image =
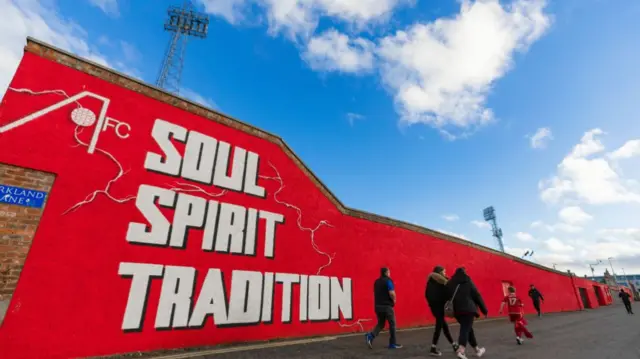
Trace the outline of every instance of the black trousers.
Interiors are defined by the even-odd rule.
[[[539,316],[541,313],[540,304],[540,300],[533,300],[533,305],[536,310]]]
[[[478,346],[478,345],[473,328],[473,323],[475,319],[475,314],[461,314],[455,316],[456,320],[460,325],[460,329],[458,343],[461,347],[465,347],[468,343],[474,348]]]
[[[397,344],[396,339],[396,322],[395,313],[393,307],[389,306],[376,306],[375,310],[378,322],[371,334],[374,338],[378,336],[380,332],[384,329],[386,321],[389,323],[389,331],[390,335],[389,344],[393,345]]]
[[[633,314],[631,303],[630,301],[625,301],[623,302],[624,304],[626,309],[629,314]]]
[[[445,319],[445,315],[444,310],[440,311],[441,310],[433,310],[432,308],[432,313],[436,321],[435,324],[435,330],[433,336],[432,344],[437,346],[440,336],[441,332],[443,332],[445,336],[449,343],[453,343],[453,339],[450,332],[448,324]]]

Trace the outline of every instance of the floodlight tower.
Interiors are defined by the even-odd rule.
[[[202,38],[206,38],[208,32],[209,18],[206,14],[195,11],[191,0],[185,0],[182,7],[170,6],[167,11],[168,18],[164,26],[165,31],[172,33],[156,83],[157,86],[177,95],[180,91],[180,85],[187,44],[190,37]]]
[[[504,253],[504,247],[502,239],[503,234],[501,229],[497,225],[494,206],[489,207],[484,209],[483,213],[485,221],[490,222],[492,226],[492,231],[493,235],[497,240],[500,250]]]
[[[596,266],[602,263],[602,261],[598,259],[597,258],[597,263],[593,264],[589,264],[592,274],[592,278],[595,282],[595,275],[594,266]]]
[[[612,259],[614,259],[613,257],[609,257],[608,259],[610,266],[612,270],[612,274],[616,283],[618,282],[617,277],[615,273],[615,271],[612,264]]]

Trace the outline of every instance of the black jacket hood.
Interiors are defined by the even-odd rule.
[[[460,269],[458,269],[451,278],[450,281],[451,282],[455,283],[456,285],[470,282],[471,280],[467,273]]]
[[[448,291],[446,286],[448,279],[440,273],[433,271],[435,272],[430,273],[427,279],[427,283],[425,291],[425,296],[434,316],[439,316],[444,315],[444,305],[448,297]]]
[[[448,290],[448,298],[452,298],[454,310],[455,314],[472,314],[478,317],[478,308],[485,316],[488,312],[484,302],[480,294],[475,285],[467,273],[461,268],[459,268],[448,282],[446,286]]]

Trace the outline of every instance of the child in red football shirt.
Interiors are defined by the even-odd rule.
[[[510,320],[514,325],[517,343],[520,345],[524,342],[522,336],[523,334],[528,338],[533,338],[532,333],[526,328],[527,322],[524,316],[524,304],[517,296],[515,287],[511,286],[507,289],[509,293],[502,301],[499,312],[500,315],[506,303]]]

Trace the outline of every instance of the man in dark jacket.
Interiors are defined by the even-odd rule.
[[[540,301],[544,302],[544,298],[541,293],[537,290],[533,284],[531,284],[530,287],[528,294],[532,299],[534,308],[535,308],[539,317],[541,316],[541,312]]]
[[[467,274],[464,268],[458,268],[451,279],[446,284],[449,296],[453,303],[454,316],[460,325],[460,331],[458,341],[459,348],[456,352],[458,359],[468,359],[465,353],[467,342],[475,349],[477,357],[483,356],[486,350],[478,345],[473,327],[474,320],[479,317],[478,308],[487,317],[488,311],[482,298],[475,285]]]
[[[620,289],[619,297],[621,298],[624,304],[628,314],[634,314],[632,310],[631,301],[631,296],[622,289]]]
[[[396,342],[396,324],[394,308],[396,301],[396,296],[394,284],[390,276],[390,270],[387,268],[381,268],[380,272],[380,276],[374,283],[374,288],[375,310],[378,322],[373,331],[365,335],[367,345],[372,349],[372,343],[375,338],[385,326],[385,322],[389,322],[389,330],[390,336],[388,349],[398,349],[403,347]]]
[[[446,338],[453,347],[454,351],[457,351],[458,347],[457,343],[453,341],[448,325],[445,319],[445,313],[444,308],[448,297],[446,285],[447,281],[446,272],[444,268],[440,266],[436,266],[428,278],[425,292],[425,296],[432,314],[435,319],[435,330],[433,336],[432,344],[430,352],[431,356],[441,356],[442,354],[437,347],[441,331],[443,332]]]

